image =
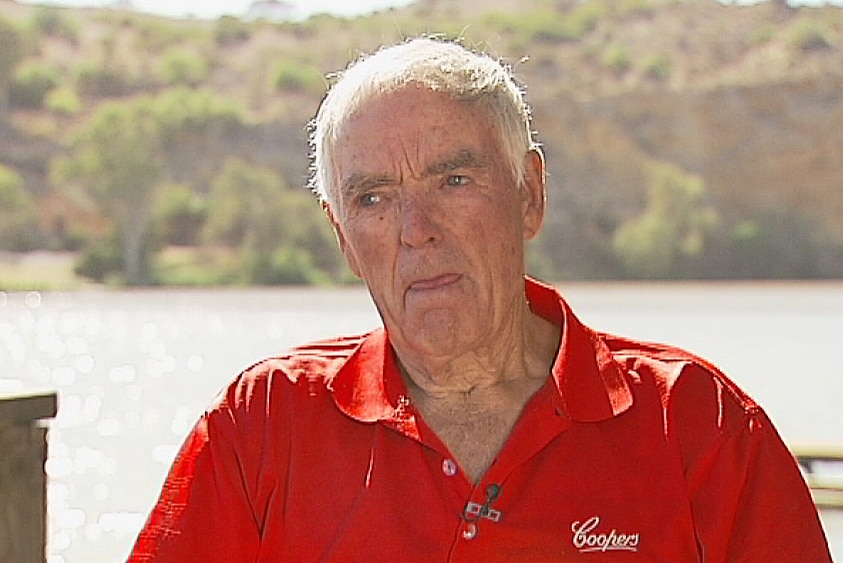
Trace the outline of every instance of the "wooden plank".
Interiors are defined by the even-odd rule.
[[[791,450],[794,455],[800,462],[804,460],[808,462],[820,461],[837,462],[843,463],[843,446],[825,445],[801,445],[792,447]]]
[[[821,509],[838,510],[843,510],[843,489],[830,489],[811,488],[811,493],[817,507]]]
[[[57,414],[58,402],[57,393],[47,393],[34,395],[0,397],[0,425],[27,423],[38,420],[52,418]]]
[[[818,508],[839,510],[843,508],[843,447],[824,445],[804,445],[790,448],[803,471],[805,478],[815,502]]]
[[[45,562],[46,532],[46,478],[44,467],[47,455],[46,428],[38,421],[55,416],[57,409],[57,395],[53,394],[0,398],[0,561],[19,563],[41,563]]]

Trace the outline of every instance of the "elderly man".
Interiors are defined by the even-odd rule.
[[[316,117],[313,135],[315,182],[351,270],[365,281],[385,327],[369,334],[307,345],[256,365],[240,375],[197,424],[182,449],[131,556],[132,561],[316,562],[690,561],[831,561],[817,513],[798,469],[764,412],[711,364],[681,350],[607,335],[585,327],[555,290],[525,276],[524,244],[540,229],[545,208],[544,158],[533,140],[528,109],[508,70],[492,59],[447,42],[419,39],[381,51],[351,66],[329,92]]]

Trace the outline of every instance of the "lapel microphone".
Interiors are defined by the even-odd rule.
[[[493,508],[492,505],[496,499],[500,496],[502,489],[501,485],[492,483],[486,487],[486,500],[484,505],[469,501],[463,510],[462,519],[467,522],[478,523],[480,519],[487,519],[497,523],[502,518],[502,512]]]

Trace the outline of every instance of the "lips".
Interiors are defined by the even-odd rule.
[[[410,284],[408,289],[411,291],[426,291],[438,289],[446,287],[456,283],[460,280],[462,276],[458,274],[446,274],[418,280]]]

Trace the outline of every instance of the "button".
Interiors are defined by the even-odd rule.
[[[473,523],[467,523],[463,529],[462,535],[465,540],[471,540],[475,538],[477,534],[477,526]]]
[[[450,477],[456,475],[458,470],[456,463],[450,459],[445,459],[442,463],[442,470],[445,475]]]

